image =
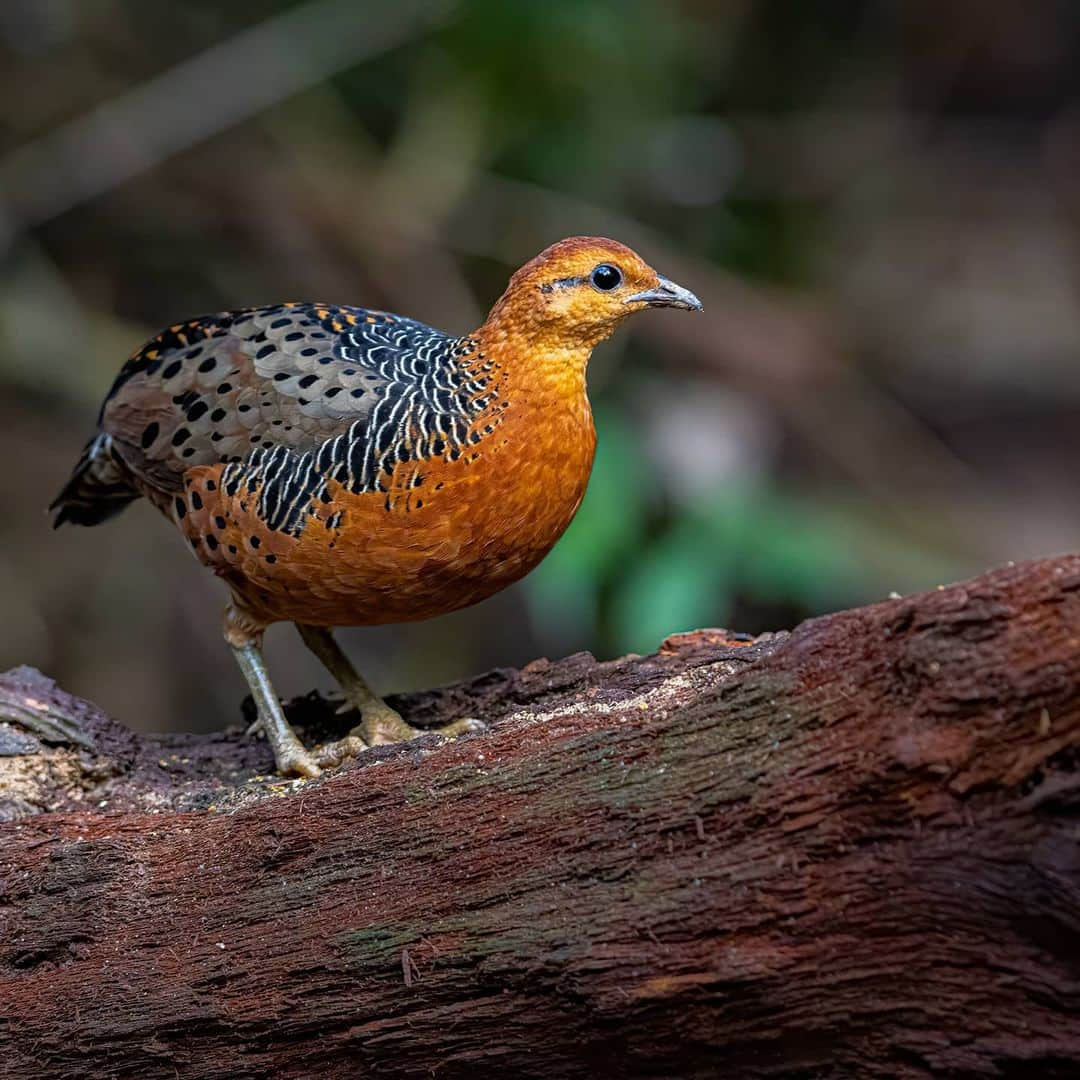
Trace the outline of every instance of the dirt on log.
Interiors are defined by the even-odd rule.
[[[751,643],[711,630],[670,638],[655,656],[599,663],[584,654],[398,700],[411,720],[428,724],[466,712],[489,720],[490,732],[445,744],[434,738],[375,751],[315,782],[284,782],[270,776],[266,745],[236,730],[213,736],[137,737],[27,668],[0,677],[0,1073],[5,1076],[311,1077],[340,1075],[581,1077],[1080,1076],[1080,556],[1009,567],[960,585],[825,617]],[[314,695],[290,706],[309,740],[338,732],[351,722]]]

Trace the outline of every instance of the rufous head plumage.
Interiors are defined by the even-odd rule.
[[[489,315],[488,322],[508,335],[537,347],[561,351],[589,350],[611,335],[625,317],[649,307],[672,307],[701,311],[701,303],[692,293],[662,276],[629,247],[608,238],[579,236],[565,239],[548,247],[516,272]]]

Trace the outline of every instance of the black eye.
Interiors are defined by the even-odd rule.
[[[618,268],[609,264],[600,264],[592,271],[591,278],[592,284],[597,288],[603,291],[609,291],[617,287],[622,282],[622,274]]]

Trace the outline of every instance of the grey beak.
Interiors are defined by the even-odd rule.
[[[702,311],[702,305],[699,299],[690,291],[663,277],[660,277],[656,288],[637,293],[627,298],[625,304],[639,302],[655,307],[672,307],[687,310]]]

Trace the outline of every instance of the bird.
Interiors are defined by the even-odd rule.
[[[312,778],[372,745],[400,742],[422,734],[373,692],[332,636],[333,627],[398,623],[434,617],[477,603],[520,579],[540,562],[567,528],[582,501],[594,459],[596,436],[586,386],[586,370],[592,351],[632,313],[662,307],[701,311],[697,296],[659,274],[629,247],[608,238],[577,236],[556,242],[517,270],[479,328],[459,336],[386,311],[326,303],[289,302],[217,313],[174,323],[135,351],[122,366],[100,408],[97,428],[51,508],[54,525],[95,526],[145,497],[177,528],[195,555],[229,589],[222,630],[249,687],[261,725],[282,775]],[[334,677],[360,721],[345,737],[309,751],[287,721],[260,651],[267,627],[293,621],[303,641]],[[484,730],[482,722],[467,716],[435,730],[448,737]]]

